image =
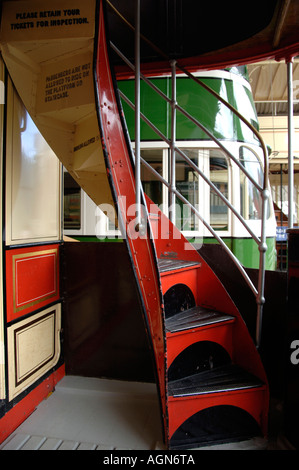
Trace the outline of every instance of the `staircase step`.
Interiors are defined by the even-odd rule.
[[[165,273],[170,271],[188,269],[194,267],[200,267],[201,265],[202,264],[196,261],[189,261],[176,259],[164,258],[158,260],[158,265],[160,273]]]
[[[228,365],[216,368],[177,380],[168,383],[168,392],[171,397],[183,397],[187,396],[211,393],[217,393],[229,391],[246,389],[260,387],[264,385],[262,381],[253,375],[236,365],[230,364]]]
[[[223,322],[229,321],[230,322],[234,321],[235,317],[216,311],[207,309],[203,307],[197,306],[192,308],[178,313],[166,319],[166,332],[173,333],[186,330],[218,323]]]

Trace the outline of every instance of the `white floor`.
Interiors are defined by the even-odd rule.
[[[36,410],[0,446],[0,450],[163,450],[162,431],[158,398],[155,384],[128,382],[91,378],[66,376],[58,384],[54,392],[38,406]],[[205,447],[197,450],[264,450],[273,448],[263,439],[258,438],[243,442]]]

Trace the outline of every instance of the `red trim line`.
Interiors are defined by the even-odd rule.
[[[216,70],[239,65],[246,65],[266,60],[271,60],[290,62],[293,58],[299,54],[299,42],[296,42],[289,46],[275,50],[265,47],[236,50],[222,50],[216,53],[182,59],[178,60],[178,64],[192,73],[203,70]],[[141,72],[147,76],[162,76],[171,73],[170,62],[158,61],[151,63],[141,63]],[[115,66],[115,72],[117,80],[133,79],[134,75],[131,69],[127,66]]]
[[[65,367],[63,364],[59,369],[54,372],[33,390],[10,410],[0,419],[0,443],[2,443],[21,423],[25,421],[41,402],[54,390],[55,386],[65,375]]]

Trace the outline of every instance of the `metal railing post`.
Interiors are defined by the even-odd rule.
[[[260,260],[259,263],[259,273],[257,295],[256,302],[257,300],[257,307],[256,330],[256,347],[259,348],[260,347],[262,332],[263,308],[265,301],[264,293],[265,285],[265,257],[267,249],[266,236],[266,224],[268,203],[269,197],[269,193],[268,189],[264,189],[261,193],[262,203],[262,210],[261,233],[261,237],[259,245]]]
[[[175,201],[176,179],[176,124],[176,65],[176,61],[172,59],[171,64],[171,82],[172,86],[171,99],[171,129],[170,152],[170,198],[169,203],[170,205],[169,210],[169,217],[171,222],[175,225]]]
[[[136,209],[136,225],[135,230],[140,232],[141,226],[141,183],[140,160],[140,0],[136,0],[135,11],[135,177]]]
[[[288,228],[293,228],[293,222],[294,216],[293,212],[294,188],[294,171],[293,148],[293,81],[292,77],[293,73],[293,61],[291,58],[287,63],[287,72],[288,94]]]

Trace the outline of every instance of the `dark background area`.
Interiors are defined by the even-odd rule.
[[[138,292],[134,275],[125,243],[70,242],[64,244],[62,251],[62,284],[64,303],[63,337],[64,341],[63,345],[66,369],[66,374],[94,377],[102,377],[123,380],[151,382],[155,382],[152,356],[143,319],[143,315]]]

